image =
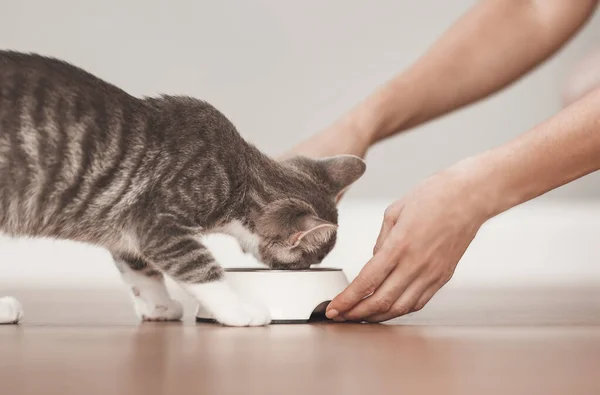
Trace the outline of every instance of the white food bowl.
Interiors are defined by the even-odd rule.
[[[261,303],[269,309],[273,324],[294,323],[304,323],[326,319],[324,314],[328,303],[349,285],[348,281],[341,269],[325,268],[314,268],[303,270],[274,270],[259,268],[230,268],[225,270],[227,280],[241,297]],[[196,312],[196,322],[215,322],[211,315],[200,306]]]

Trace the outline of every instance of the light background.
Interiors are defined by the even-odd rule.
[[[72,0],[3,0],[0,15],[0,47],[50,55],[70,61],[138,96],[162,93],[187,94],[208,100],[224,112],[244,136],[269,154],[278,154],[327,125],[380,84],[413,62],[451,23],[476,2],[467,0],[382,0],[374,1],[344,0],[255,0],[185,1],[111,0],[88,2]],[[598,14],[567,48],[540,69],[507,90],[482,103],[429,124],[375,148],[368,157],[368,174],[351,190],[342,209],[340,244],[327,263],[346,268],[351,278],[368,259],[386,204],[404,194],[422,178],[464,157],[504,143],[560,110],[559,91],[569,69],[598,42],[600,23]],[[600,280],[599,250],[596,246],[599,209],[592,203],[575,202],[600,198],[600,175],[592,175],[548,195],[548,203],[535,202],[490,223],[469,250],[451,285],[583,282]],[[86,247],[43,241],[11,241],[0,238],[0,279],[48,282],[48,278],[76,282],[119,281],[106,253]],[[230,267],[246,261],[226,246],[217,252]]]
[[[349,0],[242,0],[194,1],[105,0],[101,2],[24,0],[4,1],[0,18],[0,47],[39,52],[68,60],[136,95],[152,95],[158,92],[188,94],[210,101],[232,119],[244,136],[272,155],[285,151],[298,141],[325,127],[376,87],[410,64],[428,48],[438,36],[476,1],[470,0],[438,1],[379,0],[375,1]],[[350,191],[348,196],[362,198],[392,198],[401,196],[424,177],[464,157],[504,143],[555,113],[560,107],[558,92],[570,67],[598,42],[600,26],[598,14],[568,47],[543,67],[506,91],[478,105],[427,125],[375,148],[370,154],[368,175]],[[553,193],[554,198],[588,198],[600,196],[600,174],[573,183]]]

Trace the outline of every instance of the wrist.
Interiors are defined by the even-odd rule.
[[[464,181],[463,187],[471,191],[473,208],[487,220],[531,199],[541,195],[550,190],[555,182],[554,177],[547,178],[547,172],[540,172],[539,168],[531,166],[531,158],[527,155],[522,154],[520,150],[512,144],[508,144],[465,159],[453,166],[455,172],[461,174]]]
[[[377,89],[350,112],[346,118],[359,127],[361,136],[370,145],[375,144],[402,131],[414,126],[418,105],[416,98],[416,92],[411,91],[411,78],[405,73],[395,79],[389,81]]]
[[[365,113],[361,109],[357,108],[342,116],[337,121],[322,133],[325,140],[329,141],[334,145],[343,153],[352,154],[363,157],[374,142],[373,137],[373,127]]]
[[[447,170],[457,181],[461,189],[466,192],[466,205],[472,210],[474,215],[480,218],[482,223],[520,203],[513,192],[505,189],[497,170],[500,168],[501,164],[496,157],[497,153],[493,151],[489,151],[482,154],[464,159],[458,162]]]
[[[334,136],[335,138],[346,141],[352,141],[353,144],[363,147],[367,149],[376,142],[374,136],[376,129],[376,124],[373,120],[375,113],[361,104],[353,109],[337,120],[329,130]]]

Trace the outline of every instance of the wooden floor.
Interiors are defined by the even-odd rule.
[[[17,326],[0,326],[0,395],[137,394],[386,394],[600,394],[600,294],[598,290],[541,292],[535,295],[509,293],[460,295],[449,293],[423,312],[390,325],[344,324],[279,325],[262,328],[227,328],[206,324],[194,324],[190,313],[184,323],[137,325],[124,291],[108,292],[104,290],[62,291],[0,288],[2,292],[19,298],[25,306],[25,321]]]

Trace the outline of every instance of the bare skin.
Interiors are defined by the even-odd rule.
[[[600,168],[600,92],[592,86],[580,90],[582,96],[568,98],[571,104],[558,114],[505,145],[465,160],[425,180],[407,195],[388,207],[372,257],[349,287],[334,299],[327,308],[327,316],[336,320],[360,320],[382,322],[421,309],[451,277],[459,261],[483,223],[497,214],[592,172]],[[371,146],[392,136],[489,96],[517,80],[556,52],[583,26],[596,8],[597,0],[544,0],[486,0],[479,3],[459,20],[411,67],[380,87],[326,130],[301,143],[285,155],[299,154],[321,156],[347,153],[364,157]]]

